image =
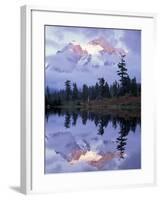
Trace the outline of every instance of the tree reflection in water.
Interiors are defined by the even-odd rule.
[[[64,125],[66,128],[70,128],[71,118],[71,114],[68,112],[66,112]]]
[[[64,116],[64,127],[69,128],[72,126],[76,126],[77,124],[78,117],[80,117],[83,125],[86,125],[87,121],[88,120],[92,121],[95,125],[97,128],[97,134],[101,136],[105,133],[105,129],[108,125],[110,121],[111,122],[114,129],[118,128],[119,129],[118,134],[118,136],[115,141],[117,145],[116,147],[119,153],[120,157],[120,159],[124,159],[127,141],[127,137],[129,133],[129,131],[135,132],[137,124],[141,125],[140,117],[121,117],[117,114],[113,115],[109,114],[102,114],[97,112],[74,110],[64,110],[59,108],[55,108],[57,109],[52,110],[52,114],[54,114],[60,116]],[[46,119],[48,122],[48,117],[50,113],[46,112]]]

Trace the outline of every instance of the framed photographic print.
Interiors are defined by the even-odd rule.
[[[47,8],[24,6],[21,9],[21,112],[21,188],[24,193],[74,191],[78,190],[107,188],[118,186],[132,186],[151,185],[155,183],[155,145],[153,78],[155,33],[154,35],[155,18],[153,14],[122,13],[101,11],[59,10]]]

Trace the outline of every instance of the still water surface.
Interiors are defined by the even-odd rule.
[[[140,117],[131,117],[109,114],[94,113],[92,112],[75,110],[73,111],[64,111],[57,109],[50,113],[46,113],[45,128],[45,173],[79,172],[92,171],[114,170],[133,169],[141,169],[141,136]]]

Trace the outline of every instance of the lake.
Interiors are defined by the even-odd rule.
[[[102,112],[93,112],[85,110],[73,109],[62,109],[58,108],[53,110],[52,112],[46,112],[45,125],[45,174],[53,173],[76,172],[102,171],[107,170],[116,170],[139,169],[141,168],[141,123],[140,116],[134,116],[130,114],[134,111],[127,111],[123,113],[119,111],[106,113]]]

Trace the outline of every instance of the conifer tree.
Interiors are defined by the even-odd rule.
[[[73,83],[72,99],[74,100],[78,100],[78,91],[77,84],[75,83]]]
[[[65,83],[65,88],[66,96],[66,100],[69,101],[71,97],[71,84],[70,80],[67,80]]]
[[[99,94],[102,99],[105,95],[105,82],[104,78],[100,78],[98,79],[99,81]]]
[[[88,86],[85,84],[83,84],[82,95],[83,102],[84,101],[88,100],[88,94],[89,90],[88,92]]]
[[[127,80],[129,77],[127,71],[125,59],[125,55],[121,55],[121,60],[118,64],[119,71],[118,69],[117,74],[118,74],[120,78],[119,80],[121,84],[120,93],[119,91],[120,95],[125,95],[127,91]]]

